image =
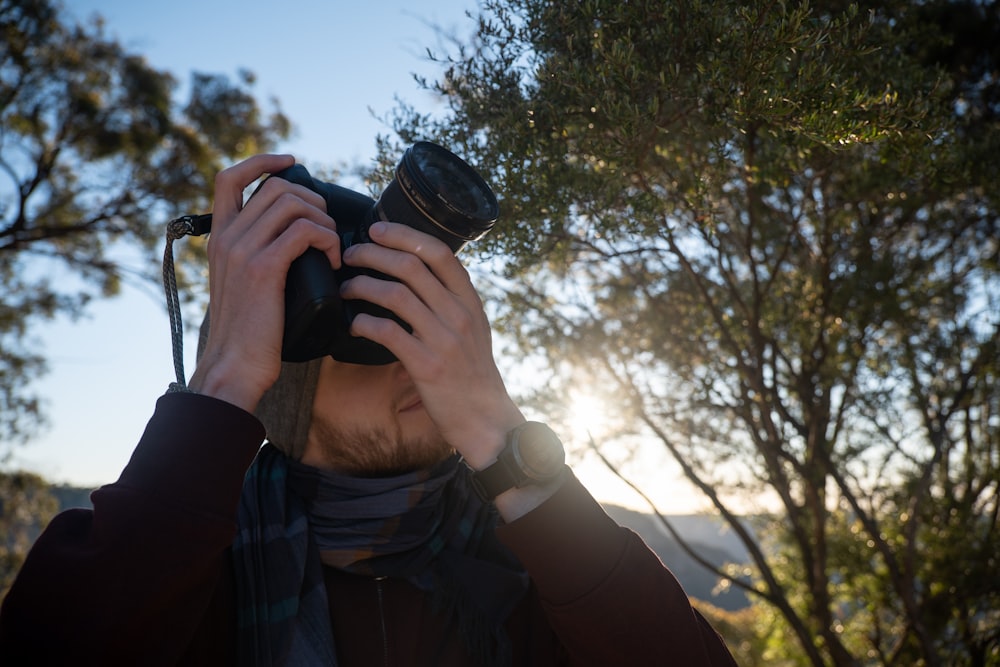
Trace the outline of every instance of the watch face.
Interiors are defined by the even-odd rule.
[[[565,461],[565,455],[562,443],[551,429],[546,425],[535,422],[529,422],[519,431],[514,450],[514,454],[520,468],[528,478],[537,481],[546,481],[552,479],[560,473]]]

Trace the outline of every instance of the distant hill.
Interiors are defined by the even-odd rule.
[[[654,515],[614,505],[605,505],[605,509],[618,523],[635,531],[672,571],[690,597],[708,602],[717,607],[732,611],[746,607],[749,603],[744,593],[735,587],[717,594],[713,592],[718,582],[716,577],[686,554]],[[675,528],[703,558],[718,566],[728,563],[749,563],[749,557],[738,537],[718,518],[695,515],[677,515],[666,517]],[[54,485],[51,490],[57,499],[60,510],[78,507],[91,508],[90,489]]]
[[[83,488],[61,485],[55,485],[50,487],[50,491],[55,497],[58,503],[60,511],[72,508],[91,508],[90,495],[94,489]]]
[[[749,601],[744,592],[736,587],[717,593],[713,592],[719,579],[686,553],[653,514],[633,510],[613,505],[605,505],[605,511],[620,524],[634,530],[659,557],[677,578],[689,596],[709,603],[724,610],[735,611],[749,606]],[[749,564],[749,556],[744,545],[720,518],[697,515],[672,515],[666,517],[670,523],[700,557],[718,567],[728,563]]]

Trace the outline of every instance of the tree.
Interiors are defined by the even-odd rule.
[[[5,595],[24,561],[30,546],[40,532],[54,516],[58,507],[57,499],[52,493],[48,484],[38,475],[21,471],[11,472],[0,472],[0,602]]]
[[[0,441],[7,445],[27,440],[45,421],[39,400],[29,384],[47,369],[43,352],[25,336],[35,324],[60,314],[79,317],[90,299],[117,295],[123,279],[145,279],[153,275],[154,250],[164,235],[164,222],[177,215],[206,210],[215,173],[227,162],[274,146],[290,132],[289,122],[277,108],[266,114],[252,95],[253,75],[242,71],[234,83],[225,75],[193,73],[188,100],[182,105],[175,100],[176,80],[105,36],[100,20],[86,25],[69,25],[54,0],[0,0],[0,275],[4,293],[0,308]],[[135,269],[136,255],[144,264]]]
[[[547,358],[554,395],[587,382],[604,387],[629,439],[665,450],[712,507],[742,538],[753,559],[753,575],[720,569],[720,580],[746,588],[775,621],[761,624],[773,640],[773,664],[996,664],[1000,650],[1000,577],[995,563],[1000,549],[1000,404],[998,239],[997,12],[992,2],[879,3],[869,10],[844,3],[584,0],[578,3],[490,0],[484,4],[472,41],[454,40],[439,80],[423,82],[447,101],[447,114],[428,117],[403,104],[389,117],[397,137],[381,139],[388,164],[400,144],[427,137],[455,147],[497,185],[506,226],[479,245],[483,253],[503,258],[498,322],[524,354]],[[599,448],[617,469],[625,465],[608,433]]]

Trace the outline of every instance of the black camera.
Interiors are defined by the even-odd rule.
[[[309,188],[324,198],[328,214],[336,221],[343,251],[355,244],[369,241],[368,230],[372,223],[380,220],[401,223],[438,238],[456,253],[469,242],[482,237],[493,227],[499,216],[499,207],[494,193],[483,179],[462,159],[438,145],[428,142],[417,142],[406,150],[396,168],[394,177],[377,200],[346,188],[316,180],[299,164],[271,175]],[[391,363],[396,357],[380,344],[349,334],[349,328],[356,314],[365,313],[392,318],[409,329],[408,325],[386,309],[364,301],[341,299],[339,285],[360,272],[386,279],[392,279],[377,273],[345,266],[335,271],[322,251],[311,247],[291,264],[286,284],[285,323],[282,357],[285,361],[302,362],[329,355],[340,361],[371,365]]]

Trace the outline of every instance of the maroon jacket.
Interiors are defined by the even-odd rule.
[[[265,435],[255,417],[225,402],[194,394],[167,394],[161,400],[120,480],[93,493],[93,510],[74,509],[58,515],[36,542],[0,611],[0,665],[226,665],[235,663],[236,637],[234,583],[228,550],[235,533],[236,509],[244,475]],[[719,636],[692,607],[677,581],[636,534],[614,523],[574,477],[530,514],[498,528],[498,536],[519,558],[532,579],[531,590],[506,623],[516,666],[539,665],[736,665]],[[468,664],[458,634],[430,609],[426,595],[403,580],[365,578],[325,568],[334,635],[341,666]]]

